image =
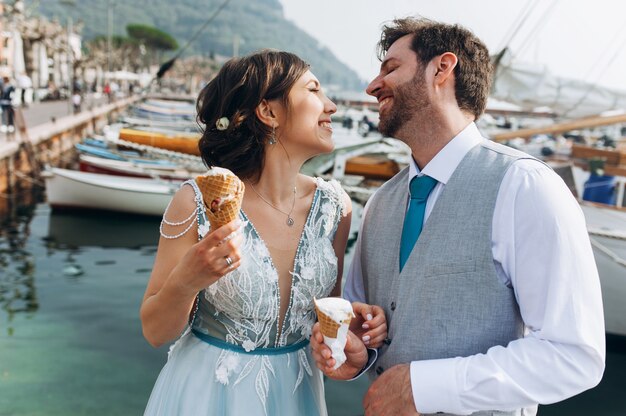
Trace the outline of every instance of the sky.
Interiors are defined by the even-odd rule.
[[[471,30],[485,42],[492,54],[501,50],[507,42],[515,60],[543,65],[556,75],[583,80],[619,89],[626,90],[626,0],[314,0],[279,0],[283,4],[285,17],[330,49],[340,60],[356,71],[362,79],[369,81],[377,74],[380,65],[375,53],[375,44],[379,40],[381,24],[394,18],[418,14],[428,18],[449,23],[459,23]],[[515,29],[523,16],[527,16],[514,36]]]

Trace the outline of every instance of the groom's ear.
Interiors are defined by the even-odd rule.
[[[255,113],[257,117],[261,122],[270,127],[278,127],[279,123],[277,115],[277,112],[275,108],[276,104],[274,101],[270,101],[264,98],[256,108]]]

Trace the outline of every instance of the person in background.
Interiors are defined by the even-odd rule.
[[[202,196],[194,181],[187,181],[173,198],[163,217],[160,240],[153,270],[140,310],[144,336],[152,345],[159,346],[183,334],[174,345],[149,399],[145,415],[326,415],[322,375],[313,363],[307,346],[315,319],[313,299],[340,295],[343,261],[351,220],[351,201],[337,182],[311,178],[299,173],[304,162],[314,156],[333,151],[331,115],[337,110],[335,104],[326,97],[319,82],[302,59],[288,52],[262,51],[245,57],[231,59],[203,89],[198,100],[198,119],[204,130],[198,147],[208,167],[218,166],[229,169],[246,184],[239,219],[216,229],[209,229]],[[387,333],[382,309],[360,303],[353,305],[361,327],[360,337],[370,339],[370,345],[379,346]]]
[[[20,101],[22,107],[27,109],[28,105],[26,99],[26,92],[32,88],[32,82],[30,77],[23,71],[17,78],[18,87],[20,90],[20,96],[21,100]]]
[[[107,103],[111,103],[112,97],[112,91],[111,86],[109,82],[104,83],[103,92],[104,93],[107,99]]]
[[[72,99],[73,111],[75,115],[81,111],[82,101],[82,97],[80,93],[80,90],[76,89],[73,92],[71,99]]]
[[[317,324],[310,343],[318,365],[328,376],[339,379],[353,378],[376,359],[368,371],[373,381],[363,401],[365,415],[463,414],[534,415],[538,405],[564,400],[600,383],[605,364],[605,339],[600,282],[582,210],[562,180],[546,164],[528,155],[485,139],[474,124],[485,109],[493,71],[487,47],[466,28],[419,18],[399,19],[384,27],[379,47],[382,64],[379,74],[366,90],[379,101],[380,133],[403,140],[412,151],[411,165],[383,185],[368,201],[345,288],[345,298],[383,306],[388,322],[388,336],[379,352],[367,352],[357,336],[351,336],[346,346],[347,363],[333,371],[329,350],[323,345]]]
[[[14,122],[14,110],[12,102],[15,89],[9,77],[5,75],[2,79],[2,90],[0,94],[0,107],[2,110],[2,125],[0,129],[3,132],[7,132],[12,133],[15,131]]]

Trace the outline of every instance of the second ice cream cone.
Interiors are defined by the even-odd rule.
[[[316,304],[315,308],[320,326],[321,333],[325,336],[332,338],[337,338],[337,332],[340,328],[341,324],[319,310]]]

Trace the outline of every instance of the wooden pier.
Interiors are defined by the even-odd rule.
[[[20,110],[16,108],[16,133],[0,136],[0,217],[11,199],[16,197],[21,190],[30,188],[33,182],[37,183],[37,176],[40,169],[47,164],[56,166],[62,162],[64,154],[71,150],[75,144],[90,134],[100,131],[131,104],[141,99],[141,96],[134,96],[103,105],[79,113],[65,116],[31,127],[26,126]]]

